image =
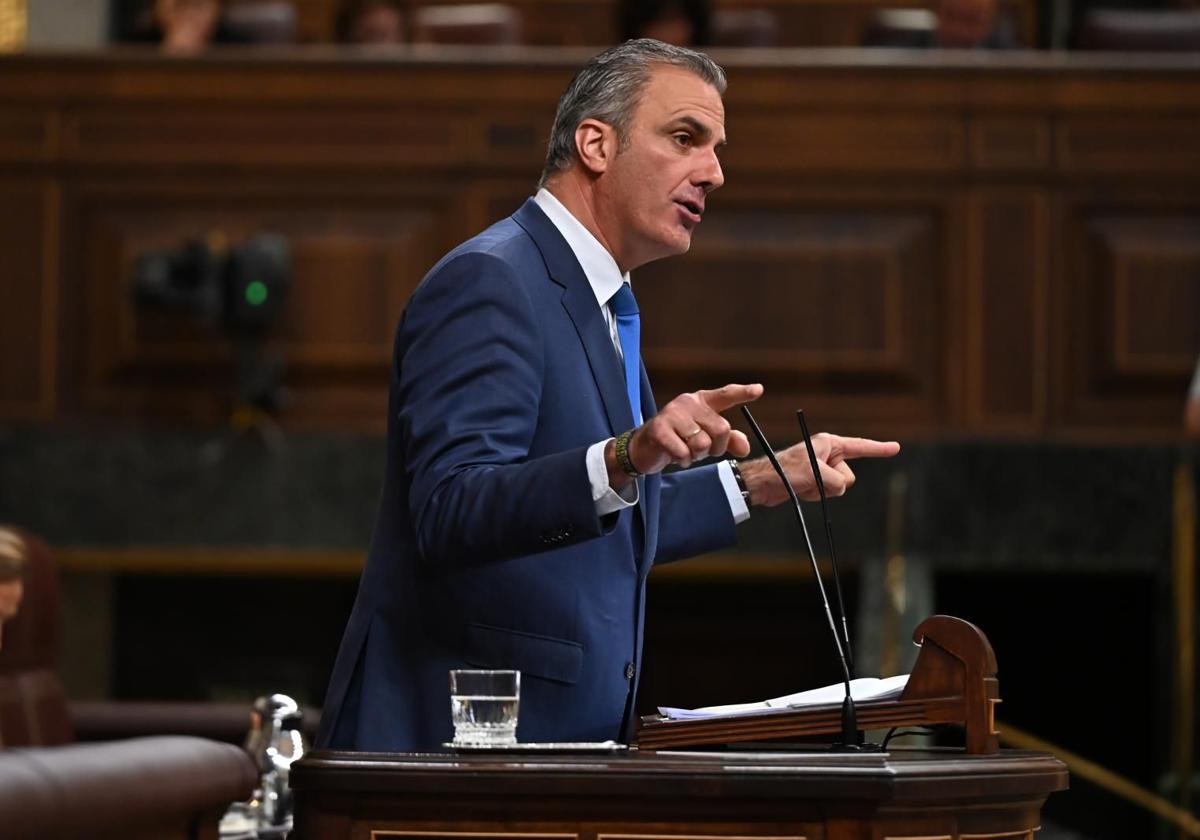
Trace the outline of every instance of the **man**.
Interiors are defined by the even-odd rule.
[[[862,45],[869,46],[928,49],[933,48],[956,49],[1012,49],[1018,46],[1010,17],[998,13],[997,0],[939,0],[933,13],[923,9],[880,9],[864,32]]]
[[[998,20],[996,0],[940,0],[937,18],[937,46],[944,48],[961,49],[989,48],[994,49],[1014,48],[1015,44],[1010,33],[1003,26],[997,27]]]
[[[343,0],[335,21],[335,31],[338,42],[348,44],[401,44],[407,41],[403,0]]]
[[[735,522],[748,515],[731,462],[661,476],[662,469],[728,453],[747,456],[749,444],[719,413],[761,395],[761,385],[736,385],[681,395],[656,412],[637,346],[637,316],[627,272],[652,260],[686,251],[710,193],[724,182],[717,153],[724,144],[723,71],[697,52],[640,39],[601,53],[580,71],[560,100],[540,192],[513,215],[447,254],[412,295],[397,331],[390,399],[388,472],[372,546],[326,699],[318,746],[379,750],[430,749],[452,737],[446,672],[466,666],[521,670],[520,741],[606,740],[628,734],[639,672],[646,577],[652,565],[733,544]],[[816,441],[827,489],[839,495],[853,482],[848,457],[892,455],[899,445],[821,435]],[[745,464],[741,475],[751,504],[779,504],[787,494],[764,460]],[[812,478],[801,445],[780,454],[800,489],[812,495]]]

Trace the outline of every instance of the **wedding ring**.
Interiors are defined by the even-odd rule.
[[[693,437],[701,433],[702,429],[700,427],[696,427],[694,430],[684,435],[684,441],[689,440]]]

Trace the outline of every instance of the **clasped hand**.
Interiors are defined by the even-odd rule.
[[[637,471],[644,474],[659,472],[671,464],[686,468],[696,461],[727,454],[740,458],[749,455],[751,445],[743,432],[733,429],[720,412],[754,401],[762,395],[764,386],[731,384],[715,390],[702,390],[678,396],[661,409],[659,413],[634,431],[628,443],[629,459]],[[813,436],[813,444],[827,496],[841,496],[854,484],[855,476],[847,461],[865,457],[891,457],[899,452],[900,444],[821,433]],[[767,460],[759,457],[740,466],[753,505],[775,506],[788,499],[787,491]],[[801,442],[776,453],[796,492],[802,499],[815,500],[819,497],[805,445]],[[611,442],[606,453],[610,483],[618,491],[631,480],[617,465]]]

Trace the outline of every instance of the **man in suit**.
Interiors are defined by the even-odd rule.
[[[640,667],[646,577],[652,565],[731,545],[750,504],[779,504],[787,495],[765,461],[727,462],[661,475],[662,469],[725,454],[747,456],[750,444],[719,413],[762,394],[761,385],[733,385],[679,396],[657,411],[639,356],[637,311],[627,272],[652,260],[686,251],[710,193],[724,182],[717,151],[725,143],[722,70],[700,53],[640,39],[601,53],[580,71],[560,100],[540,190],[514,214],[450,252],[429,272],[409,301],[397,331],[389,408],[389,444],[384,491],[367,564],[331,680],[317,745],[366,750],[430,749],[452,737],[446,672],[459,667],[514,668],[521,672],[520,741],[606,740],[628,735]],[[894,455],[899,445],[819,434],[816,440],[827,490],[838,495],[854,481],[847,458]],[[802,445],[779,453],[800,489],[811,495],[813,482]]]

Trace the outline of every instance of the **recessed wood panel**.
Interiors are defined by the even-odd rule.
[[[364,186],[364,194],[245,191],[234,184],[202,188],[178,184],[166,189],[146,188],[119,193],[104,189],[88,195],[80,204],[84,264],[89,277],[80,302],[87,308],[82,401],[93,408],[109,409],[158,404],[168,413],[184,410],[209,415],[228,403],[232,344],[218,329],[187,316],[134,305],[132,291],[138,255],[179,249],[186,241],[219,232],[234,248],[256,233],[281,233],[289,242],[292,278],[280,321],[268,336],[269,345],[284,358],[292,399],[288,411],[299,419],[320,415],[326,407],[332,415],[372,411],[357,425],[381,424],[393,333],[406,299],[456,230],[451,200],[438,194],[382,195]]]
[[[1195,222],[1200,216],[1200,110],[1196,64],[1185,57],[1141,57],[1134,68],[1108,57],[739,51],[720,54],[729,71],[727,184],[714,198],[690,254],[639,269],[634,280],[646,311],[646,358],[660,397],[728,380],[764,379],[764,412],[786,417],[801,403],[821,424],[907,433],[1174,433],[1197,347]],[[321,50],[167,60],[150,53],[11,57],[0,64],[0,162],[15,153],[4,176],[30,185],[40,178],[62,210],[7,192],[9,284],[35,270],[64,277],[56,339],[41,344],[44,388],[10,362],[4,386],[23,411],[212,418],[230,389],[231,349],[205,327],[130,306],[128,280],[136,254],[217,228],[237,242],[259,230],[280,230],[291,240],[298,282],[275,340],[289,364],[287,422],[382,426],[392,328],[408,290],[445,250],[514,210],[534,190],[556,97],[588,51],[399,49],[384,56]],[[580,10],[584,0],[543,0]]]
[[[464,159],[474,136],[469,118],[462,113],[432,109],[417,116],[389,110],[354,108],[316,109],[301,107],[261,105],[256,107],[189,103],[185,106],[143,107],[85,107],[71,112],[64,125],[64,154],[77,160],[137,163],[234,163],[267,165],[330,162],[349,168],[386,164],[442,164]]]
[[[1057,152],[1063,169],[1068,172],[1113,172],[1130,173],[1175,172],[1193,174],[1200,169],[1200,128],[1194,116],[1181,116],[1172,118],[1148,117],[1136,120],[1127,120],[1080,118],[1064,120],[1057,129]]]
[[[578,840],[579,835],[575,833],[548,833],[524,831],[452,831],[429,831],[375,828],[370,828],[370,840],[383,840],[387,838],[406,838],[406,840]]]
[[[745,114],[728,128],[733,139],[726,154],[726,168],[732,171],[769,170],[783,172],[791,170],[831,169],[906,171],[947,170],[962,167],[966,157],[965,129],[961,121],[952,118],[886,114],[870,116],[796,113],[784,120],[775,115]],[[755,138],[752,143],[736,140],[740,136]]]
[[[1043,118],[1018,118],[980,118],[971,120],[969,131],[971,164],[975,167],[986,170],[1018,170],[1038,169],[1049,165],[1051,156],[1051,135],[1049,122]]]
[[[643,316],[643,355],[662,400],[682,391],[718,386],[733,381],[762,381],[768,391],[764,405],[812,406],[823,421],[878,422],[885,413],[903,422],[938,414],[945,386],[937,353],[942,292],[939,247],[944,237],[940,215],[924,210],[849,206],[812,200],[812,204],[771,209],[744,205],[736,196],[714,200],[687,256],[651,264],[635,272],[634,282]]]
[[[3,301],[0,305],[0,412],[17,417],[47,417],[54,402],[57,268],[56,263],[57,207],[54,188],[49,182],[37,179],[0,178],[0,261],[2,265]]]
[[[26,160],[47,158],[53,151],[55,113],[50,108],[36,107],[0,107],[0,160]]]
[[[634,833],[617,833],[605,831],[599,831],[596,835],[596,840],[806,840],[807,835],[801,834],[791,834],[783,836],[765,835],[744,833],[740,834],[702,834],[688,833],[666,834]],[[821,830],[814,826],[814,830]]]
[[[1103,249],[1112,260],[1113,368],[1119,374],[1173,377],[1191,370],[1200,346],[1200,216],[1192,218],[1157,221],[1140,219],[1096,226],[1096,235],[1105,238]]]
[[[1103,322],[1111,325],[1111,335],[1102,345],[1107,349],[1102,362],[1114,379],[1137,381],[1144,378],[1169,377],[1191,371],[1200,349],[1200,216],[1158,219],[1097,217],[1086,226],[1098,287],[1105,310]]]
[[[1044,422],[1048,370],[1046,316],[1048,302],[1047,203],[1044,195],[1038,190],[996,189],[977,192],[970,204],[970,241],[967,334],[969,360],[967,386],[970,416],[982,427],[1032,428]]]
[[[904,263],[928,257],[930,220],[912,216],[837,212],[758,212],[745,208],[728,208],[708,214],[687,258],[663,262],[638,272],[638,297],[654,324],[646,327],[646,351],[660,367],[739,368],[757,364],[761,369],[814,373],[820,371],[903,373],[910,362],[911,308],[928,287]],[[687,318],[670,317],[683,309]]]
[[[1200,327],[1195,314],[1200,310],[1200,207],[1165,203],[1141,204],[1115,209],[1106,204],[1074,206],[1069,212],[1067,231],[1072,238],[1066,286],[1059,311],[1064,337],[1062,409],[1072,423],[1107,425],[1123,421],[1148,422],[1155,418],[1178,425],[1187,382],[1200,352]]]

